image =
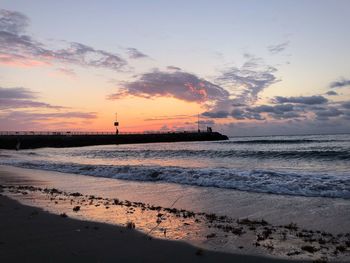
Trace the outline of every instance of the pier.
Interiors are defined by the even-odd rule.
[[[22,132],[14,132],[0,132],[0,149],[30,149],[46,147],[54,147],[58,148],[65,147],[76,147],[97,145],[126,144],[148,143],[167,142],[201,141],[206,141],[227,140],[228,137],[217,132],[206,131],[206,132],[189,131],[175,132],[161,132],[139,133],[119,133],[119,134],[107,132],[37,132],[24,131]]]

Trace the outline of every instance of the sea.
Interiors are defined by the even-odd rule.
[[[123,180],[155,182],[163,182],[172,184],[189,185],[206,188],[229,189],[250,192],[283,195],[350,199],[350,134],[332,135],[274,136],[244,137],[233,137],[226,141],[190,142],[162,143],[119,145],[107,145],[67,148],[45,148],[15,151],[0,150],[0,164],[33,169],[46,170],[95,177],[102,177]]]

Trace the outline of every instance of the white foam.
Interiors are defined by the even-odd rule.
[[[303,196],[328,197],[350,199],[350,174],[323,174],[314,172],[302,173],[291,173],[280,171],[256,170],[241,170],[229,168],[190,168],[163,166],[123,165],[124,166],[106,165],[88,165],[72,163],[57,163],[46,161],[26,161],[3,159],[0,163],[10,165],[26,168],[46,170],[100,177],[140,181],[160,181],[172,183],[192,185],[206,187],[214,187],[241,190],[244,191],[290,195]]]

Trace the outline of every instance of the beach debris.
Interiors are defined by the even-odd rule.
[[[216,233],[212,233],[210,234],[209,234],[205,237],[208,239],[216,237]]]
[[[263,219],[245,218],[236,219],[223,215],[201,212],[195,212],[184,209],[175,208],[174,205],[181,197],[177,198],[170,207],[163,207],[140,202],[134,202],[126,200],[98,197],[91,195],[83,195],[77,192],[67,192],[52,188],[53,189],[30,186],[21,186],[1,185],[0,188],[5,194],[12,193],[21,198],[18,194],[25,192],[29,194],[38,193],[44,194],[46,200],[54,201],[59,200],[68,204],[69,202],[81,205],[93,205],[97,207],[101,205],[108,209],[117,211],[118,217],[127,215],[129,220],[126,224],[126,229],[135,229],[135,225],[140,222],[140,230],[146,232],[148,238],[151,239],[150,233],[159,227],[159,231],[155,231],[154,236],[163,236],[167,238],[173,239],[176,234],[182,231],[186,236],[191,235],[212,240],[215,245],[221,243],[228,244],[232,239],[234,242],[235,249],[243,249],[241,240],[245,242],[250,240],[245,247],[254,246],[260,251],[264,249],[268,254],[289,256],[295,259],[310,259],[316,262],[326,262],[329,260],[347,259],[350,254],[350,233],[340,233],[334,234],[318,230],[314,230],[302,229],[294,222],[284,225],[273,225]],[[146,226],[142,221],[144,216],[155,219],[157,223],[155,227]],[[74,206],[72,211],[76,212],[81,211],[79,206]],[[159,226],[162,222],[167,222],[167,229]],[[68,216],[64,213],[59,215],[64,218]],[[243,234],[245,234],[245,238],[239,239]],[[100,229],[96,226],[90,229]],[[95,209],[94,206],[88,209]]]
[[[319,249],[316,248],[316,247],[308,245],[304,245],[306,246],[302,246],[301,249],[310,253],[314,253],[318,251]]]
[[[70,193],[70,196],[78,197],[83,195],[82,194],[77,192],[73,193]]]
[[[297,231],[298,229],[298,227],[296,223],[291,222],[290,224],[284,226],[284,228],[294,231]]]
[[[62,213],[61,212],[60,217],[64,218],[67,218],[68,217],[66,213]]]
[[[126,223],[126,227],[129,229],[135,229],[135,223],[131,221],[129,221]]]

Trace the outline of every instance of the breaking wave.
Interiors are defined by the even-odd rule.
[[[46,170],[100,177],[139,181],[156,181],[172,183],[208,187],[214,187],[232,189],[253,192],[279,194],[299,196],[326,197],[350,199],[350,174],[343,174],[339,175],[333,174],[307,173],[300,173],[260,170],[255,170],[245,171],[227,168],[191,168],[132,165],[121,166],[109,165],[90,165],[70,163],[60,163],[33,161],[32,162],[12,161],[8,161],[1,164],[8,164],[20,167],[26,168]]]
[[[94,150],[83,152],[75,153],[74,156],[83,156],[89,158],[165,158],[180,157],[184,158],[191,157],[202,157],[225,158],[246,158],[269,159],[306,159],[331,161],[342,160],[350,160],[350,152],[346,150],[284,150],[280,151],[276,150],[271,151],[255,150],[187,150],[189,149],[173,150],[168,149],[162,150],[132,150],[134,151],[117,149],[115,150]]]

